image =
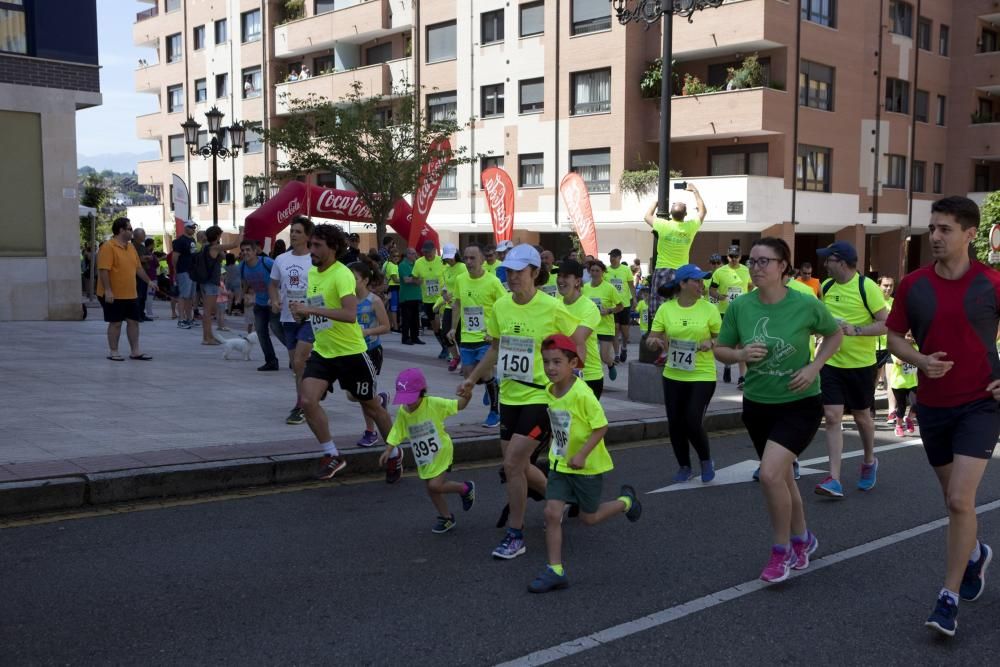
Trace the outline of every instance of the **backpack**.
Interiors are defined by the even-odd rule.
[[[861,300],[863,305],[874,323],[875,317],[869,306],[866,293],[865,286],[866,277],[862,274],[859,274],[859,280],[858,282]],[[835,282],[834,279],[830,278],[825,281],[822,286],[822,294],[824,297],[832,287]]]
[[[194,255],[189,273],[190,277],[195,283],[202,284],[209,282],[211,278],[212,261],[209,254],[209,247],[207,245]]]
[[[265,256],[260,256],[258,259],[259,263],[263,265],[269,276],[274,263],[274,261]],[[241,281],[246,282],[246,269],[247,265],[245,261],[240,263],[240,273]]]

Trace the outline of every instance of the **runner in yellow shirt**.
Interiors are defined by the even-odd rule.
[[[445,285],[445,266],[443,260],[437,254],[436,247],[432,241],[426,241],[421,248],[423,254],[414,264],[411,277],[419,281],[421,289],[421,296],[423,313],[430,323],[434,334],[441,346],[441,351],[438,358],[443,360],[448,358],[448,344],[441,332],[441,320],[433,313],[433,305]]]
[[[583,296],[591,300],[597,305],[601,315],[601,322],[597,330],[601,359],[608,368],[608,376],[611,381],[615,381],[617,377],[616,360],[613,346],[615,334],[615,316],[624,306],[622,294],[609,282],[604,279],[607,268],[600,260],[593,260],[586,265],[590,276],[590,282],[584,285],[582,289]]]
[[[750,291],[751,283],[749,271],[746,266],[741,264],[741,252],[739,246],[734,245],[729,248],[727,256],[728,263],[715,270],[712,275],[711,281],[710,295],[715,299],[720,315],[724,317],[730,303],[740,296]],[[746,372],[746,364],[742,362],[739,365],[739,375],[737,381],[737,388],[742,391]],[[731,367],[726,365],[723,372],[723,381],[729,384],[732,380]]]
[[[450,294],[454,295],[456,289],[455,284],[458,278],[469,273],[467,268],[458,258],[458,247],[453,244],[445,244],[442,249],[442,257],[444,264],[444,275],[445,287]],[[453,326],[453,312],[451,301],[448,300],[441,315],[441,325],[442,337],[445,338]],[[449,372],[454,372],[458,368],[460,361],[459,351],[455,344],[451,343],[448,348],[450,356],[448,368]],[[445,343],[451,342],[446,339]]]
[[[631,314],[636,302],[636,290],[634,282],[634,275],[629,265],[621,263],[622,254],[621,250],[616,248],[609,253],[610,264],[607,268],[605,278],[618,290],[623,302],[623,309],[614,315],[615,326],[614,353],[619,362],[625,363],[627,356],[631,324]]]
[[[587,330],[586,345],[586,362],[581,370],[581,376],[599,400],[603,392],[604,376],[596,332],[600,325],[602,317],[595,303],[582,295],[583,266],[573,260],[565,260],[560,264],[558,279],[560,297],[568,311],[579,321],[579,326]]]

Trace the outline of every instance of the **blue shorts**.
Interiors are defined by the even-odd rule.
[[[284,333],[284,339],[287,349],[291,350],[295,349],[299,341],[310,344],[313,344],[315,340],[311,325],[308,321],[301,322],[281,322]]]
[[[389,287],[389,312],[398,312],[399,308],[399,290],[397,286],[397,288]]]
[[[178,290],[177,297],[181,299],[194,300],[196,293],[196,284],[187,272],[176,273],[176,282]]]
[[[459,346],[460,353],[462,366],[473,367],[485,357],[487,352],[491,348],[491,343],[484,343],[474,347]]]
[[[204,296],[218,296],[220,291],[219,284],[215,283],[199,283],[199,287],[201,291]]]

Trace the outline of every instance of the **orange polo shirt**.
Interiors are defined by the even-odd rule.
[[[131,243],[127,243],[124,247],[114,238],[101,245],[98,253],[97,264],[98,270],[108,270],[111,288],[115,299],[137,299],[136,281],[140,262],[137,252]],[[97,287],[97,296],[104,296],[104,285],[98,276]]]
[[[819,297],[821,288],[820,282],[818,278],[812,277],[814,278],[806,279],[798,278],[797,280],[811,288],[816,296]]]

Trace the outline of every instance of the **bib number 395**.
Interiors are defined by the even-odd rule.
[[[440,438],[433,422],[428,421],[411,426],[409,430],[411,448],[418,466],[423,467],[432,465],[441,447]]]
[[[510,336],[502,336],[498,360],[499,371],[502,379],[512,379],[530,383],[534,382],[534,347],[535,343],[534,338]]]

